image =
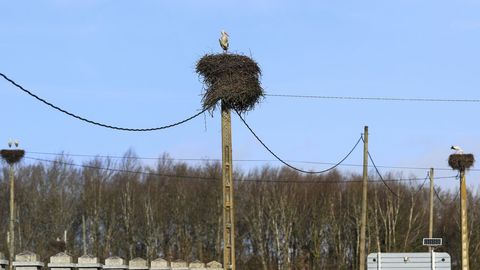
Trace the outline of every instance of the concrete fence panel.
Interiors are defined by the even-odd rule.
[[[147,260],[140,258],[134,258],[127,263],[123,258],[116,256],[112,256],[105,259],[105,263],[101,264],[98,258],[91,255],[84,255],[78,258],[77,263],[74,263],[74,258],[66,253],[62,252],[50,257],[47,266],[50,270],[136,270],[223,270],[222,265],[216,261],[212,261],[206,264],[200,261],[194,261],[189,263],[183,260],[168,261],[162,258],[158,258],[152,261],[148,264]],[[41,262],[38,255],[30,251],[26,251],[16,255],[13,264],[15,270],[42,270],[45,264]],[[4,254],[0,252],[0,270],[5,270],[9,260],[5,260]]]
[[[221,263],[214,261],[210,261],[212,262],[207,263],[207,268],[210,270],[223,270],[223,267]]]
[[[102,269],[102,264],[100,264],[98,258],[91,255],[84,255],[78,258],[78,262],[76,266],[78,270],[98,270]]]
[[[189,270],[187,262],[183,260],[180,259],[172,262],[171,263],[171,269],[174,270]]]
[[[49,258],[51,262],[46,265],[52,270],[74,270],[76,266],[73,262],[72,257],[65,253],[59,253]]]
[[[45,264],[39,261],[39,256],[36,254],[30,251],[25,251],[21,253],[20,253],[15,256],[15,261],[11,264],[14,266],[15,270],[41,270],[42,266],[43,268]]]
[[[154,260],[153,260],[150,265],[150,270],[169,270],[171,269],[169,265],[168,261],[162,258],[158,258]]]
[[[149,268],[145,259],[137,257],[129,261],[128,265],[128,269],[133,270],[148,270]]]

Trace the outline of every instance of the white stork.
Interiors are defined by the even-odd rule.
[[[458,146],[453,146],[452,144],[451,149],[454,150],[455,150],[455,154],[463,154],[463,150],[462,148]]]
[[[13,144],[13,140],[12,142],[11,138],[8,142],[8,144],[9,148],[11,148]]]
[[[229,37],[228,33],[223,30],[221,32],[221,36],[219,40],[220,45],[224,51],[224,53],[228,53],[227,52],[229,45]]]

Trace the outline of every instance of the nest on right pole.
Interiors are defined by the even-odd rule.
[[[448,163],[451,168],[455,170],[464,171],[470,169],[473,165],[475,161],[474,155],[472,154],[451,154],[448,159]]]

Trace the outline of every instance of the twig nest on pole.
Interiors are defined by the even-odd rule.
[[[451,154],[449,157],[448,161],[449,165],[452,169],[459,170],[467,170],[471,167],[472,167],[475,161],[474,155],[472,154]]]
[[[4,150],[0,150],[0,154],[3,159],[9,164],[11,165],[16,163],[18,162],[24,157],[25,151],[21,149],[2,149]]]
[[[241,55],[224,53],[222,54],[208,54],[202,57],[198,62],[196,66],[196,72],[203,77],[203,81],[205,85],[205,92],[202,99],[204,108],[210,108],[211,113],[215,108],[220,100],[226,108],[235,110],[241,113],[252,110],[264,95],[264,93],[259,81],[261,75],[261,71],[257,63],[249,57]]]

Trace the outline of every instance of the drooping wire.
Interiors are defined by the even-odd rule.
[[[445,202],[441,198],[436,188],[434,186],[434,192],[436,196],[439,201],[444,207],[447,206]]]
[[[375,170],[381,181],[385,186],[395,197],[400,198],[400,196],[395,192],[393,190],[386,182],[375,163],[369,151],[367,151],[368,156]],[[427,180],[428,178],[429,174],[427,171],[427,176],[422,180],[424,180],[422,184],[418,190],[415,193],[414,197],[421,191]],[[361,138],[364,143],[363,135]]]
[[[339,161],[339,162],[328,168],[320,171],[308,171],[301,169],[298,168],[290,164],[273,152],[259,137],[248,124],[239,112],[235,110],[235,111],[241,120],[247,128],[262,146],[279,161],[286,166],[296,171],[308,174],[319,174],[324,173],[330,171],[334,169],[344,162],[356,148],[362,139],[361,137],[359,138],[353,147],[344,158]]]
[[[445,202],[440,196],[439,193],[435,187],[434,188],[434,192],[436,196],[436,197],[440,203],[443,207],[448,207],[448,206]],[[457,223],[457,228],[460,232],[460,224],[458,220],[457,215],[453,215],[453,218],[456,225]],[[455,202],[458,196],[459,192],[457,192],[457,193],[453,199],[452,202]],[[454,178],[458,178],[458,174],[457,176]]]
[[[434,192],[437,198],[443,206],[447,206],[446,204],[441,198],[435,187],[434,188]],[[457,199],[459,195],[459,191],[458,190],[452,201],[453,202],[455,202]],[[451,178],[455,178],[455,179],[459,180],[459,174],[458,174],[455,176]]]
[[[383,177],[379,171],[369,151],[367,151],[368,156],[370,161],[371,161],[373,166],[375,170],[382,182],[393,195],[398,198],[399,196],[391,189],[383,178]],[[361,139],[364,143],[365,142],[362,134]]]
[[[389,101],[424,102],[455,102],[472,103],[476,103],[480,102],[480,99],[453,99],[431,98],[404,98],[382,97],[366,97],[344,96],[329,96],[307,95],[280,94],[265,94],[265,96],[277,97],[292,98],[315,99],[325,99],[348,100],[358,100],[381,101]]]
[[[447,205],[444,200],[440,197],[439,193],[436,188],[434,188],[434,192],[437,198],[443,206],[447,206]],[[454,197],[453,196],[452,202],[455,202],[457,199],[459,195],[459,191],[457,191],[457,192]],[[457,178],[455,177],[457,176],[453,177],[451,178]]]
[[[423,182],[419,188],[415,193],[413,197],[416,197],[422,190],[429,177],[430,173],[431,172],[427,171],[427,174]]]
[[[369,152],[368,151],[368,155],[370,160],[374,166],[374,168],[375,170],[382,182],[393,195],[398,198],[399,197],[398,194],[395,193],[386,182],[383,178],[383,177],[376,166]]]
[[[453,200],[454,201],[456,201],[459,195],[460,191],[461,190],[458,190]],[[458,173],[455,178],[457,179],[455,180],[460,180],[460,174]]]
[[[75,114],[70,112],[55,105],[49,102],[33,93],[11,79],[1,72],[0,74],[2,77],[13,85],[34,98],[52,108],[72,117],[77,119],[94,125],[116,130],[127,131],[141,132],[150,131],[156,131],[173,127],[180,125],[189,121],[206,112],[210,108],[205,108],[200,111],[192,116],[180,121],[167,125],[159,127],[147,128],[129,128],[116,126],[105,124],[88,119]]]

